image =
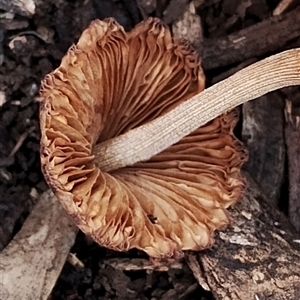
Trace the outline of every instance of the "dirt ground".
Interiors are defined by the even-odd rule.
[[[37,2],[36,12],[31,16],[27,16],[8,6],[0,7],[0,251],[6,246],[20,228],[37,200],[38,195],[48,188],[40,171],[39,148],[39,140],[40,136],[38,114],[39,109],[37,101],[40,82],[44,76],[59,65],[62,57],[67,50],[78,38],[83,29],[95,18],[114,17],[127,31],[147,16],[157,16],[163,18],[169,25],[177,19],[188,1],[159,1],[158,6],[155,1],[137,1],[107,0],[50,0]],[[118,253],[102,248],[79,232],[76,242],[71,251],[72,255],[66,263],[50,299],[56,300],[95,299],[197,299],[207,300],[214,299],[211,293],[204,291],[198,284],[191,271],[184,262],[177,268],[159,272],[118,270],[112,262],[125,263],[129,260],[138,263],[140,259],[147,259],[146,255],[140,252]],[[201,18],[203,29],[203,38],[208,42],[223,38],[266,20],[271,16],[279,1],[269,0],[209,0],[195,2],[197,13]],[[208,84],[213,83],[233,72],[243,62],[247,64],[275,52],[300,45],[299,33],[297,37],[293,37],[264,51],[260,54],[252,54],[217,67],[212,66],[204,59],[204,68],[206,72]],[[279,191],[287,192],[286,171],[283,172]],[[210,54],[203,49],[204,58]],[[281,207],[286,209],[286,204],[281,202]],[[282,108],[282,99],[277,105]],[[141,3],[148,2],[146,6]],[[283,198],[281,193],[278,198]]]

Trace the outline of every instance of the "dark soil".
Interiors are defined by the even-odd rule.
[[[169,1],[162,1],[158,7],[142,13],[135,1],[107,0],[81,0],[77,1],[50,0],[41,2],[37,7],[36,12],[31,18],[15,13],[9,14],[0,6],[0,207],[0,251],[6,246],[20,228],[34,205],[39,194],[46,190],[47,186],[40,171],[39,148],[38,92],[40,81],[45,75],[58,66],[62,57],[66,51],[78,38],[83,29],[95,18],[113,17],[128,30],[142,20],[142,15],[163,16],[163,12]],[[66,264],[53,292],[51,299],[183,299],[213,299],[211,294],[203,291],[197,283],[188,267],[183,263],[180,268],[163,272],[135,271],[121,271],[109,265],[109,259],[114,258],[122,261],[126,259],[147,258],[144,254],[137,251],[126,253],[118,253],[101,248],[80,233],[71,252],[76,255],[82,265],[69,260]],[[247,1],[237,0],[208,0],[197,9],[203,23],[204,37],[208,39],[226,36],[268,18],[278,1],[258,0]],[[212,70],[208,74],[208,82],[235,66]],[[171,22],[180,12],[176,11],[176,5],[173,12],[169,10],[165,19]]]

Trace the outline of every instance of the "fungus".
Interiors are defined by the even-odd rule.
[[[212,245],[214,231],[228,225],[229,217],[226,209],[241,197],[244,187],[244,181],[240,174],[240,169],[247,156],[246,149],[232,134],[238,115],[236,110],[226,113],[182,136],[175,134],[175,141],[160,153],[139,163],[139,157],[133,165],[116,167],[106,164],[101,165],[103,151],[108,140],[122,135],[137,127],[144,126],[161,116],[166,116],[176,107],[204,90],[204,77],[199,57],[187,42],[173,40],[168,28],[158,19],[150,19],[141,23],[128,33],[112,19],[93,21],[82,34],[77,44],[72,46],[62,60],[61,65],[43,80],[40,93],[41,153],[42,169],[46,180],[65,209],[73,218],[80,229],[101,245],[115,250],[124,251],[135,248],[145,251],[150,257],[180,257],[183,250],[200,250]],[[136,136],[133,151],[144,136]],[[183,125],[190,111],[180,120]],[[152,132],[157,136],[163,132]],[[117,151],[125,150],[117,147]]]

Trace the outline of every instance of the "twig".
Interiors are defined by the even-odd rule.
[[[275,9],[274,8],[273,14],[274,16],[279,15],[285,12],[292,4],[296,2],[295,0],[281,0]]]
[[[12,150],[9,155],[9,157],[13,157],[20,148],[27,137],[27,136],[36,128],[32,127],[31,128],[23,133],[18,140],[18,141]]]
[[[234,33],[225,37],[214,39],[209,39],[204,42],[203,49],[203,66],[205,70],[209,70],[222,67],[241,62],[249,58],[254,57],[262,56],[273,51],[275,51],[284,46],[287,42],[299,37],[300,27],[300,22],[294,20],[300,20],[300,6],[292,11],[282,15],[272,17],[255,25],[246,28],[236,33]]]
[[[115,269],[125,271],[139,271],[143,270],[154,271],[159,271],[164,272],[169,270],[170,269],[182,269],[183,267],[182,263],[178,262],[175,262],[171,264],[168,263],[164,264],[162,262],[158,264],[153,263],[147,259],[131,258],[133,259],[125,258],[119,258],[113,259],[115,258],[111,259],[108,259],[104,260],[104,263],[111,266]]]

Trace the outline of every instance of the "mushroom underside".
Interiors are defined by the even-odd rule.
[[[41,163],[46,180],[60,201],[82,231],[90,236],[101,245],[113,249],[123,251],[133,248],[141,249],[153,257],[172,257],[181,255],[183,250],[199,250],[210,246],[213,241],[213,232],[229,223],[229,217],[226,209],[241,197],[244,187],[244,181],[240,174],[240,169],[247,156],[244,146],[234,137],[233,130],[239,116],[236,110],[226,113],[209,122],[148,161],[108,172],[97,167],[93,154],[94,146],[144,124],[164,114],[204,89],[204,77],[199,57],[186,41],[172,39],[169,29],[160,20],[151,18],[141,23],[128,33],[112,19],[94,21],[82,34],[77,44],[71,47],[58,68],[46,76],[42,83],[40,112],[41,130]]]

